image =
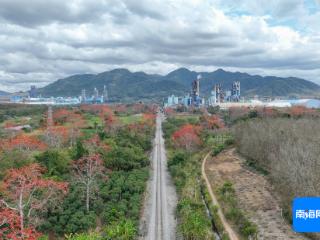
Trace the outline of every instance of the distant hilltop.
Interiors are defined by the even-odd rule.
[[[10,93],[3,91],[0,90],[0,96],[6,96],[10,94]]]
[[[298,97],[305,96],[314,97],[320,95],[320,86],[310,81],[294,77],[284,78],[269,76],[264,77],[257,75],[250,75],[246,73],[224,71],[223,69],[219,69],[213,72],[199,72],[191,71],[185,68],[180,68],[166,75],[148,74],[141,72],[131,72],[126,69],[116,69],[98,74],[87,74],[75,75],[62,79],[60,79],[44,87],[37,90],[40,95],[48,97],[53,96],[60,96],[64,97],[69,96],[80,96],[83,89],[89,94],[93,94],[95,88],[101,90],[106,86],[110,101],[124,101],[151,100],[161,100],[171,94],[182,95],[190,91],[190,87],[192,82],[198,75],[202,76],[200,84],[200,95],[209,96],[212,89],[215,84],[220,84],[224,88],[229,88],[234,81],[241,81],[241,94],[245,97],[252,97],[256,95],[272,97]]]

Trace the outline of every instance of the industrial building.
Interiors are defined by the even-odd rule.
[[[37,94],[36,87],[32,85],[30,90],[26,92],[16,93],[9,96],[4,101],[6,102],[26,104],[31,104],[60,105],[67,105],[90,104],[102,104],[108,102],[108,91],[105,85],[103,89],[102,95],[99,95],[99,90],[96,88],[94,88],[92,96],[88,97],[87,96],[85,88],[81,91],[81,95],[78,97],[52,97],[46,98],[41,96]]]
[[[166,107],[172,107],[180,105],[183,105],[187,107],[199,107],[207,105],[212,106],[218,105],[225,102],[240,102],[240,81],[233,82],[231,88],[225,91],[223,89],[221,84],[215,84],[207,101],[200,96],[200,85],[201,75],[198,75],[196,79],[192,83],[191,88],[191,92],[185,96],[180,98],[173,95],[168,97],[167,102],[163,105]]]
[[[196,81],[195,79],[192,83],[191,98],[191,100],[190,105],[189,105],[189,101],[187,101],[188,106],[191,106],[198,107],[204,104],[204,98],[203,100],[200,96],[200,85],[201,75],[198,75]]]
[[[222,85],[220,84],[215,84],[210,96],[208,100],[208,104],[212,106],[222,104],[220,103],[229,102],[240,102],[240,81],[236,81],[232,83],[231,89],[224,91],[223,92]]]
[[[235,81],[234,83],[233,81],[231,92],[231,101],[235,102],[239,102],[240,100],[240,81]]]
[[[204,106],[205,102],[204,98],[201,98],[200,95],[200,85],[201,75],[198,75],[196,79],[192,82],[191,87],[191,92],[182,97],[179,97],[172,95],[168,97],[166,102],[164,103],[164,107],[174,107],[179,105],[183,105],[187,107],[192,107],[190,106],[197,107]]]
[[[37,94],[36,86],[34,85],[32,85],[29,91],[29,97],[32,98],[37,98],[38,97]]]
[[[106,103],[108,100],[108,92],[106,87],[105,84],[103,90],[102,95],[99,95],[99,90],[95,87],[93,91],[93,95],[91,97],[87,97],[86,94],[86,89],[83,89],[81,92],[81,94],[80,99],[81,103],[90,104],[99,104]]]

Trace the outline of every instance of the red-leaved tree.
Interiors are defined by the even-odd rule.
[[[51,180],[42,178],[42,175],[46,170],[38,164],[30,164],[30,165],[15,169],[10,169],[7,173],[2,184],[2,188],[4,193],[4,197],[0,198],[0,202],[2,206],[13,211],[19,215],[20,229],[22,233],[25,229],[25,220],[30,221],[32,217],[37,218],[37,211],[43,211],[43,210],[49,202],[55,203],[59,199],[67,192],[67,184],[62,182],[58,182]]]
[[[74,176],[77,183],[83,186],[85,192],[86,206],[86,210],[89,211],[90,209],[90,200],[97,189],[96,186],[98,178],[102,176],[104,169],[103,162],[99,154],[92,154],[94,155],[85,156],[73,162],[73,166]]]
[[[278,113],[274,108],[270,107],[256,107],[255,109],[260,117],[277,117],[278,115]]]
[[[0,150],[14,150],[14,149],[30,151],[35,150],[45,150],[47,146],[47,145],[38,139],[37,136],[32,135],[20,134],[10,139],[4,140],[1,145]]]
[[[47,131],[47,136],[46,134],[48,144],[52,147],[56,147],[57,148],[62,146],[63,145],[67,144],[69,135],[69,128],[65,126],[51,126]]]
[[[189,124],[185,124],[187,125],[184,125],[178,130],[173,133],[172,138],[174,143],[177,147],[181,147],[188,151],[191,151],[198,147],[201,143],[201,139],[199,138],[200,128],[200,127],[193,125]]]
[[[168,107],[164,109],[164,113],[168,116],[171,116],[175,114],[175,110],[172,108]]]
[[[111,149],[110,145],[106,144],[105,142],[101,141],[100,137],[97,134],[92,137],[88,139],[83,141],[84,143],[84,144],[89,151],[90,152],[101,152],[98,150],[104,150],[102,151],[107,152],[111,150]]]
[[[83,117],[80,113],[74,110],[59,109],[54,112],[53,117],[54,123],[55,121],[55,126],[48,126],[47,133],[48,141],[51,146],[58,147],[64,144],[69,144],[72,146],[75,144],[76,140],[81,134],[80,129],[85,127],[86,122]]]
[[[141,103],[136,103],[132,105],[132,110],[134,114],[136,114],[143,113],[145,109],[145,105]]]
[[[317,115],[317,111],[315,109],[311,109],[304,106],[302,106],[296,105],[298,106],[294,106],[289,109],[289,111],[290,115],[294,117],[309,116],[315,116]]]
[[[201,118],[201,120],[202,126],[210,130],[219,129],[221,129],[225,127],[225,126],[222,119],[218,116],[216,115],[212,115],[210,116],[206,115]]]
[[[120,113],[127,113],[128,111],[128,109],[126,105],[122,104],[118,104],[113,107],[114,111],[115,112],[119,114]]]
[[[0,208],[0,239],[21,240],[37,240],[41,235],[34,227],[30,225],[22,230],[21,229],[21,221],[19,215],[17,212],[7,208]]]
[[[111,132],[115,130],[117,127],[117,122],[118,122],[116,117],[113,112],[112,109],[107,106],[102,106],[101,109],[100,114],[99,112],[100,117],[104,123],[104,127],[107,132]]]
[[[59,125],[63,124],[67,122],[71,119],[75,117],[73,116],[77,114],[74,113],[74,111],[63,108],[56,110],[53,113],[53,118],[55,125]]]
[[[144,113],[142,117],[142,123],[147,125],[149,126],[153,126],[155,123],[156,115],[151,113]]]

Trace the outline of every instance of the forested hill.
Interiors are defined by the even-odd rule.
[[[1,91],[0,89],[0,96],[4,96],[9,95],[9,93],[4,91]]]
[[[126,69],[117,69],[94,75],[90,74],[74,75],[57,81],[39,90],[43,96],[76,96],[80,95],[82,89],[86,89],[87,95],[91,95],[95,86],[101,92],[105,84],[108,90],[110,99],[114,101],[148,100],[150,99],[159,100],[171,94],[182,95],[190,90],[191,83],[199,73],[203,76],[200,84],[201,94],[208,96],[214,84],[221,83],[224,89],[229,88],[233,81],[237,80],[241,82],[241,92],[243,96],[252,96],[256,95],[265,96],[312,96],[319,95],[320,91],[320,86],[312,82],[302,79],[291,77],[287,78],[283,78],[272,76],[263,77],[258,75],[250,75],[246,73],[234,72],[230,72],[219,69],[213,72],[199,72],[191,71],[185,68],[180,68],[164,76],[158,75],[147,74],[143,72],[131,72]]]

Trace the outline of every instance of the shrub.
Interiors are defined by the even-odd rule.
[[[222,204],[225,212],[226,212],[226,218],[231,221],[237,225],[241,234],[245,237],[251,239],[248,237],[253,237],[253,239],[256,239],[256,236],[258,231],[257,226],[249,221],[241,209],[239,209],[237,200],[235,195],[235,191],[232,183],[227,181],[218,189],[219,196],[221,199]]]
[[[109,225],[105,228],[105,235],[103,238],[103,240],[131,240],[135,238],[137,231],[137,230],[134,223],[132,221],[128,220],[121,220],[120,222],[116,222]]]
[[[81,234],[73,234],[67,235],[64,237],[68,240],[102,240],[101,236],[100,236],[96,233],[91,233],[87,234],[83,233]]]
[[[218,155],[222,150],[223,152],[223,150],[225,147],[225,145],[221,144],[217,144],[219,145],[214,146],[212,154],[214,156]]]

